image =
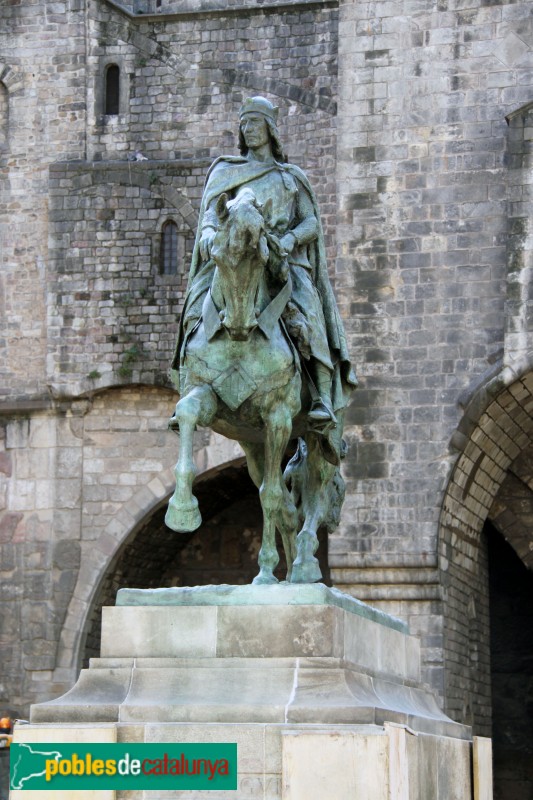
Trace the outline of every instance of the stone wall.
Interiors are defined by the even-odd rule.
[[[466,664],[461,644],[450,633],[469,610],[458,598],[453,613],[452,588],[439,572],[437,553],[438,520],[445,487],[456,458],[449,441],[462,413],[460,402],[503,356],[505,321],[506,242],[510,215],[507,114],[531,101],[531,15],[527,4],[465,4],[450,2],[431,7],[405,0],[399,3],[340,3],[339,33],[338,204],[336,287],[362,383],[347,416],[351,453],[347,467],[348,489],[342,529],[331,541],[330,562],[334,581],[347,584],[354,593],[409,618],[425,617],[421,629],[428,668],[425,675],[445,698],[453,715],[463,714],[444,675],[444,653],[449,659],[449,674],[459,677]],[[472,719],[485,731],[490,700],[487,647],[483,647],[466,681],[475,706]],[[465,577],[477,599],[487,592],[485,557],[479,539],[473,545],[476,569]],[[476,639],[487,640],[486,602],[477,600]],[[451,547],[450,559],[460,571],[461,548]]]
[[[55,394],[74,394],[121,383],[165,384],[177,333],[177,323],[183,300],[195,233],[198,209],[207,162],[160,162],[66,163],[53,165],[50,174],[50,304],[48,310],[48,369]],[[185,242],[184,255],[177,267],[177,274],[161,275],[159,255],[162,225],[169,220],[174,221]]]
[[[84,158],[85,154],[85,83],[85,15],[82,0],[71,0],[67,3],[43,3],[34,1],[3,4],[0,26],[0,80],[5,88],[3,105],[8,118],[4,123],[4,146],[0,146],[0,224],[1,228],[0,321],[0,398],[32,397],[46,395],[46,321],[48,250],[48,165],[56,160]]]
[[[2,457],[2,596],[11,606],[3,621],[2,638],[6,655],[0,698],[23,715],[32,700],[61,693],[73,682],[79,664],[80,646],[96,592],[118,548],[136,533],[136,524],[171,492],[176,443],[165,427],[175,399],[168,390],[148,387],[164,384],[173,347],[204,175],[211,158],[222,152],[235,152],[239,108],[245,96],[262,91],[279,103],[282,136],[293,145],[292,159],[305,168],[319,191],[330,255],[334,255],[335,183],[336,11],[332,4],[305,3],[273,11],[233,8],[231,15],[175,15],[163,29],[157,21],[136,21],[111,3],[86,4],[71,0],[57,4],[10,4],[1,28],[4,129],[0,165],[6,178],[0,198],[3,248],[2,319],[6,344],[2,369],[4,451]],[[158,253],[162,224],[172,218],[187,241],[184,262],[174,278],[159,274]],[[103,85],[107,65],[116,63],[122,72],[119,115],[104,116]],[[222,463],[238,454],[233,444],[215,445],[204,436],[199,445],[201,470]],[[102,390],[126,384],[132,386],[113,393]]]
[[[172,466],[176,456],[175,437],[166,430],[166,421],[173,406],[173,394],[149,388],[118,391],[28,415],[23,413],[4,421],[2,493],[6,508],[0,527],[2,601],[9,601],[9,614],[2,615],[2,639],[4,647],[1,697],[22,712],[29,701],[45,694],[50,696],[67,688],[75,673],[77,656],[74,644],[82,629],[84,592],[91,596],[114,549],[114,536],[122,535],[121,512],[129,529],[134,527],[136,518],[156,503],[163,501],[172,484]],[[67,620],[69,609],[77,621],[69,627]],[[65,668],[63,673],[53,673],[57,666]]]

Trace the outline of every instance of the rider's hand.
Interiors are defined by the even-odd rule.
[[[297,240],[295,236],[292,232],[288,232],[281,238],[280,243],[281,247],[286,253],[290,254],[294,248],[297,242]]]
[[[207,261],[210,256],[211,246],[213,241],[216,234],[215,230],[211,228],[206,228],[202,233],[199,244],[200,252],[201,257],[202,261]]]

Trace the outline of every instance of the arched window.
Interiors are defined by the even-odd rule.
[[[178,268],[179,242],[178,227],[174,221],[170,220],[164,223],[161,232],[160,259],[160,274],[165,275],[173,275],[177,274]]]
[[[120,90],[120,70],[117,64],[112,64],[107,67],[105,74],[105,115],[119,115]]]
[[[7,143],[9,119],[9,111],[8,92],[5,84],[0,81],[0,148],[4,147]]]

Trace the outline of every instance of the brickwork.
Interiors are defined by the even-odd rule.
[[[505,479],[510,467],[529,446],[533,432],[533,374],[529,373],[523,378],[502,389],[501,380],[496,379],[487,388],[489,397],[493,396],[469,433],[447,489],[442,510],[439,547],[440,555],[441,582],[446,592],[445,619],[445,649],[448,669],[446,695],[451,713],[459,716],[467,709],[474,719],[481,714],[490,693],[490,659],[488,639],[489,619],[488,601],[487,544],[482,529],[489,514],[497,522],[501,487],[505,498]],[[470,407],[466,409],[464,431],[469,414],[472,420],[478,409],[474,398]],[[464,664],[470,664],[470,674],[464,671]],[[519,535],[515,526],[512,537]]]
[[[85,19],[82,3],[74,0],[64,4],[32,2],[3,4],[0,27],[0,79],[7,92],[8,119],[7,146],[0,150],[0,223],[1,227],[0,324],[0,397],[30,397],[46,394],[45,351],[47,242],[48,238],[48,165],[55,160],[83,158],[85,153]]]
[[[493,525],[504,537],[508,541],[519,558],[526,567],[533,569],[533,550],[531,546],[531,532],[533,528],[533,454],[531,445],[514,460],[510,467],[489,512],[489,517]]]
[[[510,366],[518,359],[526,357],[531,347],[532,323],[531,271],[533,267],[532,244],[532,221],[531,172],[533,168],[533,103],[531,102],[508,115],[508,153],[509,181],[508,188],[509,234],[507,248],[507,288],[506,311],[505,360]]]
[[[374,603],[409,582],[411,590],[403,595],[403,614],[410,618],[425,599],[432,579],[433,611],[448,621],[441,630],[429,616],[422,638],[431,680],[458,719],[466,710],[456,702],[432,644],[442,634],[451,671],[460,672],[454,658],[464,659],[464,650],[445,628],[454,629],[445,580],[435,573],[439,514],[445,487],[456,457],[449,447],[450,436],[461,415],[460,396],[502,358],[505,335],[506,246],[509,210],[508,128],[505,115],[530,101],[530,14],[526,6],[446,3],[433,10],[408,1],[380,4],[378,14],[372,4],[341,2],[339,28],[339,92],[337,185],[339,209],[336,285],[342,314],[349,319],[350,350],[355,353],[362,384],[347,415],[350,448],[347,498],[341,531],[331,540],[330,557],[333,578]],[[483,727],[484,707],[489,701],[486,669],[477,686],[473,663],[466,692],[479,693],[469,716]],[[480,580],[471,593],[476,599],[486,591],[485,556],[476,542],[474,559],[479,561]],[[486,638],[485,608],[477,616],[484,621],[476,638]],[[374,570],[375,582],[369,582],[369,565]]]
[[[165,384],[177,333],[177,321],[183,300],[198,216],[191,203],[198,207],[205,171],[210,161],[197,163],[157,162],[98,164],[55,164],[50,173],[50,257],[51,277],[49,288],[55,299],[48,308],[48,369],[55,392],[74,394],[124,382]],[[178,266],[177,275],[160,275],[159,250],[162,224],[169,219],[175,221],[186,242],[185,257]]]

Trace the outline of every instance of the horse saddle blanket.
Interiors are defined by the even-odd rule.
[[[226,370],[219,375],[212,383],[212,387],[223,402],[233,411],[234,411],[247,399],[255,392],[258,387],[256,382],[246,371],[241,364],[233,364]]]

